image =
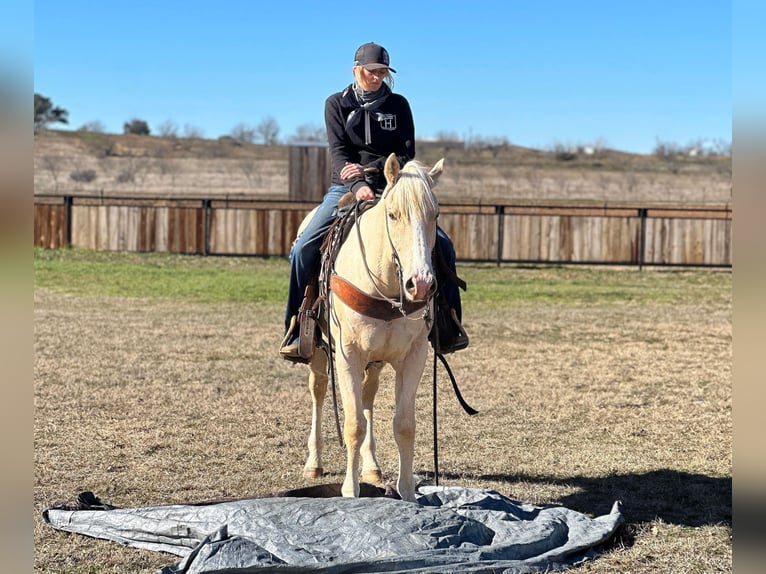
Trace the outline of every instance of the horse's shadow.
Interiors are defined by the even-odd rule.
[[[523,482],[553,484],[574,488],[574,492],[562,496],[553,502],[576,511],[595,516],[608,514],[615,500],[622,501],[622,511],[627,523],[649,522],[658,519],[670,524],[696,527],[707,525],[732,525],[732,477],[714,477],[675,470],[662,469],[640,474],[617,474],[601,477],[578,476],[565,478],[557,477],[501,474],[479,475],[469,477],[479,481]],[[458,481],[468,477],[440,472],[440,478]],[[513,499],[513,491],[501,493]]]

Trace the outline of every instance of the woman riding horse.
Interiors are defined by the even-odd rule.
[[[387,156],[394,152],[401,168],[415,157],[414,123],[408,101],[402,96],[392,92],[393,81],[388,52],[380,45],[370,42],[357,48],[352,69],[355,82],[326,100],[325,121],[332,160],[332,184],[310,222],[293,245],[290,255],[291,269],[285,319],[285,334],[279,354],[287,360],[302,361],[298,351],[298,314],[308,282],[317,272],[320,248],[325,235],[336,215],[339,201],[348,191],[353,192],[357,201],[373,200],[385,187],[383,172]],[[438,228],[436,253],[446,264],[443,268],[437,265],[436,270],[440,299],[445,303],[437,305],[438,342],[433,344],[442,353],[448,353],[467,347],[468,339],[461,325],[462,310],[455,272],[455,253],[451,240]]]

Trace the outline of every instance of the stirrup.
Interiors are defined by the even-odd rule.
[[[447,332],[449,339],[445,342],[440,335],[440,347],[439,352],[443,354],[447,354],[464,349],[469,345],[469,339],[461,323],[458,319],[455,309],[450,308],[450,316],[452,320],[452,324],[451,327],[457,331],[455,332]]]
[[[294,362],[308,362],[299,355],[299,340],[293,336],[298,326],[297,316],[292,316],[291,318],[290,325],[280,345],[279,353],[282,358]]]
[[[466,348],[469,343],[468,337],[458,318],[455,310],[446,306],[438,308],[434,325],[428,337],[436,353],[447,354]]]

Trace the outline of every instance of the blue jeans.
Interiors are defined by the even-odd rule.
[[[290,275],[285,320],[285,332],[289,329],[290,321],[292,317],[297,315],[304,296],[305,289],[312,275],[318,272],[320,249],[325,235],[335,218],[338,201],[350,190],[344,186],[332,186],[325,195],[312,219],[293,245],[290,252]]]
[[[285,333],[289,329],[291,318],[297,314],[304,297],[305,289],[311,277],[318,272],[321,245],[329,228],[334,221],[339,200],[350,190],[344,186],[332,186],[325,195],[312,219],[293,245],[290,254],[290,275],[285,320]],[[460,296],[457,285],[449,277],[440,277],[437,268],[436,277],[440,289],[444,290],[449,306],[455,309],[459,320],[462,315]],[[441,228],[437,228],[437,241],[448,266],[453,272],[455,269],[455,252],[452,242]],[[297,329],[294,336],[297,337]]]

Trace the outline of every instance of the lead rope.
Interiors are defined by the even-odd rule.
[[[323,281],[321,287],[324,292],[319,294],[324,298],[325,321],[327,332],[327,347],[328,367],[332,393],[333,409],[336,431],[340,447],[342,448],[345,446],[340,426],[338,404],[336,387],[337,387],[333,353],[333,342],[331,334],[331,323],[333,316],[331,305],[330,291],[329,284],[332,271],[331,267],[332,257],[326,257],[323,262]],[[335,252],[335,247],[331,244],[338,241],[340,233],[337,227],[329,232],[335,234],[331,239],[331,243],[328,248],[329,253]]]
[[[336,389],[336,379],[334,366],[333,349],[333,340],[332,342],[330,323],[331,315],[329,297],[326,302],[327,309],[328,351],[328,357],[332,394],[334,415],[336,430],[340,447],[342,448],[345,446],[339,420],[339,413]]]
[[[438,428],[437,405],[437,356],[436,349],[434,349],[433,366],[433,407],[432,411],[433,425],[433,445],[434,467],[434,476],[435,486],[439,486],[439,468],[438,445]],[[438,336],[438,326],[436,326],[437,334]],[[434,321],[434,325],[436,325],[436,321]]]
[[[335,367],[332,354],[332,339],[329,332],[329,327],[327,328],[327,359],[330,363],[330,381],[332,384],[332,409],[335,414],[335,430],[338,434],[338,443],[342,449],[345,445],[343,442],[343,435],[340,431],[340,417],[338,414],[338,396],[335,391]]]
[[[446,370],[451,382],[454,392],[459,403],[465,412],[470,416],[476,415],[479,411],[471,407],[464,399],[459,389],[453,373],[446,359],[443,354],[437,351],[436,346],[439,340],[438,321],[434,318],[433,325],[434,337],[436,344],[432,345],[433,349],[433,370],[432,393],[433,448],[434,466],[434,480],[435,486],[439,486],[439,466],[438,443],[438,425],[437,402],[437,358],[441,361]],[[438,299],[434,304],[434,317],[438,314]]]

